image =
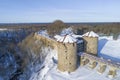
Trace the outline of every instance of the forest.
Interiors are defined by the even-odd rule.
[[[72,27],[75,33],[78,34],[82,34],[88,31],[92,31],[91,30],[101,35],[109,35],[107,36],[111,35],[115,37],[113,38],[116,39],[120,33],[120,25],[119,21],[117,24],[117,22],[105,23],[64,23],[64,22],[60,20],[56,20],[51,23],[22,23],[16,24],[18,23],[14,24],[0,24],[0,28],[15,29],[24,29],[29,32],[35,32],[41,30],[45,30],[45,28],[48,32],[48,33],[52,35],[59,34],[61,31],[62,30],[65,28]]]

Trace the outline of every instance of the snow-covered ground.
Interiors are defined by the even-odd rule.
[[[53,56],[58,53],[54,53],[54,50],[50,52],[47,56],[44,62],[44,68],[42,68],[39,72],[35,73],[31,76],[30,80],[120,80],[120,73],[119,69],[117,72],[117,76],[116,77],[111,79],[112,78],[108,78],[107,73],[108,75],[109,68],[109,66],[103,74],[98,73],[97,70],[97,69],[99,65],[96,65],[98,66],[94,69],[90,69],[87,65],[82,67],[83,66],[79,66],[77,70],[74,72],[70,73],[66,72],[62,72],[57,69],[57,65],[54,61],[54,59],[57,59],[56,56]],[[105,55],[111,57],[113,57],[119,59],[120,59],[120,48],[119,50],[120,46],[120,40],[113,40],[112,37],[100,37],[99,40],[99,54],[100,56],[104,57],[104,56]],[[105,54],[103,55],[100,54]]]
[[[70,73],[64,72],[59,72],[61,71],[57,70],[57,66],[53,66],[55,67],[51,69],[47,74],[44,79],[47,80],[102,80],[100,79],[105,80],[110,80],[112,79],[108,78],[107,74],[108,72],[108,68],[105,73],[101,74],[100,75],[97,71],[97,69],[98,65],[94,70],[90,69],[87,65],[83,67],[79,67],[75,72]],[[120,76],[118,73],[118,77],[114,78],[116,79]]]
[[[108,37],[103,36],[105,37],[100,37],[99,40],[98,48],[99,56],[105,58],[105,59],[109,59],[120,62],[120,39],[116,40],[113,40],[112,36]]]
[[[0,28],[0,31],[9,30],[6,28]]]

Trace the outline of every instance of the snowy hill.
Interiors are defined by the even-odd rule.
[[[120,80],[120,73],[119,69],[117,72],[117,76],[116,77],[112,79],[107,77],[109,66],[107,69],[103,74],[99,74],[97,71],[97,68],[98,66],[94,69],[93,70],[88,67],[87,65],[83,67],[79,66],[78,65],[78,69],[74,72],[69,73],[67,72],[62,72],[57,69],[57,55],[56,57],[57,53],[53,50],[49,50],[51,51],[47,54],[47,57],[46,57],[44,62],[42,66],[45,66],[41,68],[42,67],[36,67],[41,69],[40,70],[40,71],[37,72],[32,74],[31,78],[29,79],[32,80]],[[120,55],[120,40],[114,40],[110,37],[100,37],[99,40],[98,50],[99,52],[99,56],[108,59],[106,58],[110,58],[112,60],[116,60],[117,62],[120,58],[119,53]]]

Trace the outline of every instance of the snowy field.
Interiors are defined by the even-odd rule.
[[[98,51],[99,56],[102,57],[106,59],[110,59],[114,61],[120,62],[120,39],[116,40],[113,40],[112,36],[108,37],[101,37],[99,38]]]
[[[49,71],[45,77],[45,80],[49,80],[47,79],[52,80],[102,80],[100,79],[105,80],[118,80],[116,79],[120,78],[120,76],[119,78],[120,74],[118,74],[118,76],[116,78],[112,79],[108,78],[107,73],[108,73],[108,69],[105,71],[107,72],[105,72],[102,74],[101,74],[97,72],[97,69],[98,65],[95,69],[91,70],[93,69],[90,69],[87,65],[83,67],[79,67],[75,72],[69,73],[65,72],[61,72],[57,70],[57,66],[56,66]]]
[[[0,28],[0,32],[1,31],[9,30],[7,28]]]
[[[57,63],[54,62],[54,59],[57,60],[57,57],[55,56],[57,53],[57,52],[53,50],[53,52],[51,49],[51,51],[46,58],[43,65],[44,65],[44,69],[43,67],[39,72],[35,73],[34,72],[30,79],[31,80],[120,80],[120,70],[117,70],[117,76],[114,78],[108,78],[107,73],[108,75],[109,67],[107,68],[103,74],[98,73],[97,70],[97,69],[99,65],[96,65],[98,66],[94,69],[90,69],[87,65],[82,67],[80,66],[78,66],[78,69],[74,72],[69,73],[67,72],[60,72],[57,68]],[[116,61],[120,61],[119,58],[120,60],[120,39],[116,40],[113,40],[112,37],[100,37],[99,40],[98,48],[99,56],[104,58],[106,59],[110,59]]]

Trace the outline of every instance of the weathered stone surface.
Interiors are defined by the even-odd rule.
[[[85,36],[83,37],[85,45],[85,50],[87,53],[91,53],[92,54],[97,55],[98,51],[98,37],[89,37]]]
[[[68,43],[64,44],[59,42],[57,43],[58,49],[58,69],[61,71],[66,71],[71,72],[75,70],[76,70],[77,66],[77,54],[76,50],[77,52],[76,48],[77,50],[76,43]]]
[[[110,69],[108,73],[108,77],[110,78],[114,78],[116,75],[116,68],[112,67],[110,67]]]
[[[101,73],[105,72],[106,68],[106,64],[102,63],[99,63],[99,68],[96,70],[100,73]]]
[[[87,59],[83,57],[81,57],[80,62],[80,66],[83,66],[89,63],[89,59]]]
[[[93,69],[96,67],[97,63],[96,61],[92,60],[90,60],[89,65],[90,68]]]

